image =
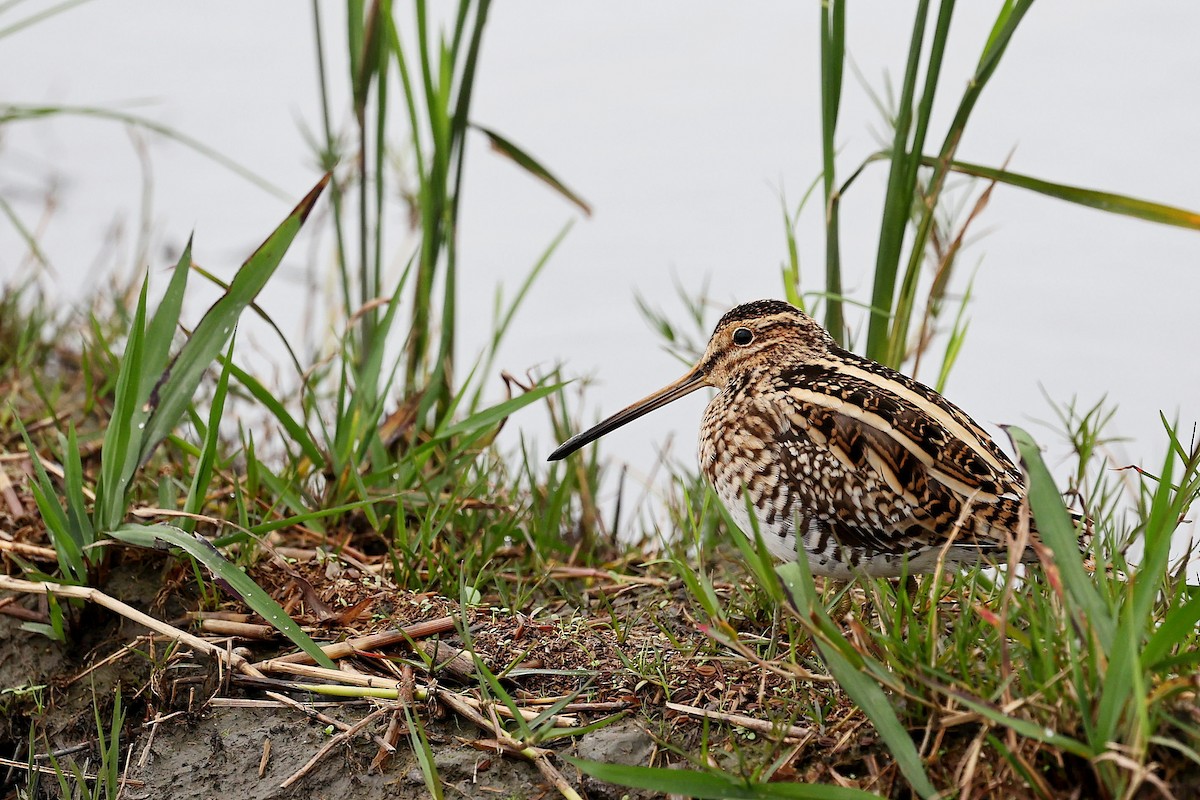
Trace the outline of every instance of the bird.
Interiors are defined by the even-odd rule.
[[[860,575],[885,578],[964,567],[983,561],[1005,562],[1017,533],[1026,489],[1022,474],[979,424],[935,390],[885,365],[845,350],[812,316],[781,300],[763,300],[737,305],[721,317],[702,356],[684,376],[565,441],[548,456],[558,461],[606,434],[705,386],[717,389],[702,417],[698,451],[700,468],[742,532],[752,537],[756,528],[770,553],[785,563],[804,556],[812,573],[840,580]],[[1037,528],[1030,519],[1030,535],[1017,561],[1036,562]]]

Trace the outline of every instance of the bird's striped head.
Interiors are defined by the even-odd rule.
[[[783,360],[804,362],[826,356],[834,343],[829,333],[811,317],[788,303],[777,300],[760,300],[737,306],[725,314],[717,324],[707,347],[696,368],[703,376],[703,382],[708,385],[722,387],[761,367],[777,366]]]
[[[775,300],[761,300],[736,306],[723,316],[716,327],[704,354],[695,366],[681,378],[565,442],[550,455],[550,460],[558,460],[611,431],[649,412],[707,385],[721,388],[750,374],[760,367],[766,367],[785,359],[791,361],[816,359],[826,355],[834,344],[828,333],[808,315],[788,303]]]

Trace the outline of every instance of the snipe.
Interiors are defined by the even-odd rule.
[[[909,573],[933,571],[943,551],[946,564],[973,563],[986,557],[1005,562],[1025,488],[1020,472],[977,423],[934,390],[881,364],[846,351],[812,318],[784,301],[764,300],[736,306],[720,320],[700,361],[680,379],[566,441],[548,457],[558,460],[605,434],[706,385],[720,390],[704,412],[699,439],[700,467],[744,533],[752,530],[745,497],[749,501],[764,541],[775,557],[793,561],[803,551],[814,574],[843,578],[856,574],[885,577]],[[1032,548],[1026,548],[1019,560],[1036,561]]]

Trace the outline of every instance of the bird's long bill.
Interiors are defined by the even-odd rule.
[[[573,436],[550,454],[548,460],[552,461],[559,460],[606,434],[644,415],[692,392],[704,385],[703,375],[698,366],[678,380],[609,417],[588,430]]]

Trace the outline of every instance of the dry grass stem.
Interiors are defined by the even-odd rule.
[[[456,623],[456,618],[452,616],[445,616],[432,620],[419,622],[405,627],[354,638],[341,642],[323,646],[322,650],[332,661],[359,653],[377,650],[391,645],[420,639],[454,630]],[[313,658],[302,650],[288,655],[270,659],[273,664],[290,663],[308,664],[313,662]],[[255,666],[262,667],[263,662]]]
[[[52,548],[28,544],[21,542],[12,541],[9,534],[4,533],[0,535],[0,551],[9,552],[43,562],[57,562],[57,552]]]
[[[347,741],[379,718],[391,712],[390,707],[384,707],[371,712],[358,722],[331,738],[299,769],[281,783],[280,788],[285,790],[309,772],[329,753],[336,747]],[[270,748],[264,748],[264,764]]]
[[[268,691],[264,693],[281,703],[302,713],[326,725],[330,725],[342,732],[348,731],[352,726],[322,713],[309,706],[277,692]],[[391,751],[395,749],[378,735],[368,735],[369,739],[379,745]]]
[[[51,767],[36,765],[31,767],[28,763],[0,757],[0,765],[8,768],[36,772],[44,775],[55,776],[62,770]],[[121,777],[117,779],[122,786],[127,785],[135,787],[145,786],[145,782],[135,779]],[[90,781],[98,781],[98,775],[83,773],[83,779]]]
[[[667,702],[665,708],[685,715],[719,721],[738,726],[760,733],[771,735],[777,735],[782,734],[784,740],[796,740],[817,735],[812,729],[794,725],[788,726],[783,726],[764,720],[743,715],[723,712],[675,703]]]
[[[279,631],[269,625],[239,622],[210,618],[199,621],[201,630],[219,636],[231,636],[245,639],[264,640],[274,638]]]
[[[265,677],[250,662],[240,655],[216,646],[205,640],[154,618],[94,588],[59,584],[50,582],[35,582],[0,576],[0,590],[34,594],[53,594],[63,597],[73,597],[98,604],[134,622],[218,659],[222,663],[252,677]]]
[[[553,752],[545,749],[528,746],[514,739],[502,728],[485,718],[474,708],[464,702],[465,698],[456,694],[438,690],[435,696],[456,712],[483,730],[493,734],[497,745],[505,752],[529,759],[566,800],[583,800],[582,796],[575,790],[558,769],[551,764],[548,759]]]

